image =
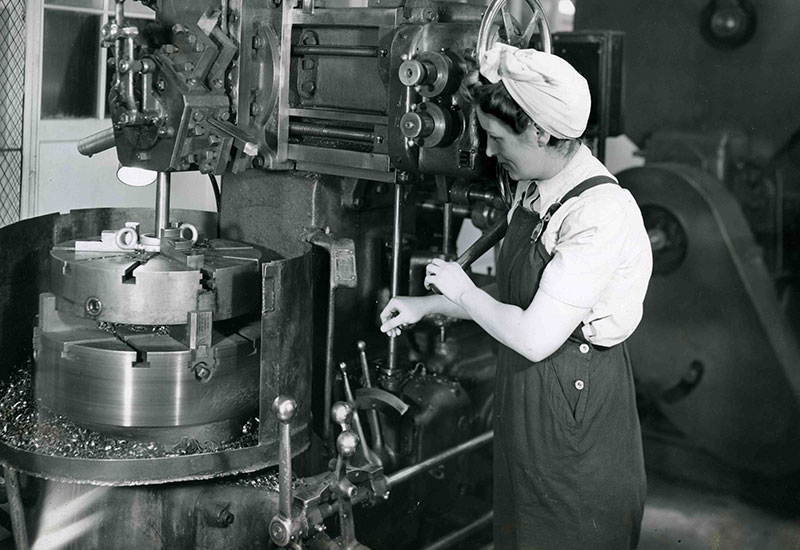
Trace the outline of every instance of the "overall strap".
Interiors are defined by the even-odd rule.
[[[555,202],[551,205],[534,230],[531,236],[531,241],[536,242],[539,238],[546,228],[548,223],[557,210],[561,207],[563,203],[572,198],[579,196],[588,189],[604,184],[617,184],[618,182],[609,176],[603,175],[599,175],[587,179],[578,184],[569,191],[560,199]]]
[[[618,182],[609,176],[599,175],[587,179],[577,185],[564,195],[560,200],[555,203],[559,206],[571,198],[576,197],[580,195],[587,190],[596,186],[609,183],[613,184],[617,184]]]

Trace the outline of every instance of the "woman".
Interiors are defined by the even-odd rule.
[[[494,485],[495,549],[500,550],[628,549],[637,546],[646,487],[631,365],[622,343],[634,331],[641,318],[643,301],[652,268],[651,250],[641,214],[632,197],[578,139],[585,130],[591,103],[587,83],[566,61],[549,54],[497,44],[481,61],[481,73],[489,82],[473,89],[479,123],[487,134],[487,150],[518,184],[508,230],[498,260],[496,285],[479,290],[456,263],[434,260],[427,268],[425,286],[436,285],[442,295],[392,298],[382,313],[382,331],[397,335],[402,327],[433,313],[474,320],[500,343],[495,396]]]

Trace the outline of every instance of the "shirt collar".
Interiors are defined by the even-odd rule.
[[[564,196],[577,183],[574,175],[592,154],[588,147],[581,144],[563,169],[554,176],[545,180],[520,182],[517,193],[519,199],[525,198],[522,205],[528,209],[538,213],[544,212],[558,199]],[[538,194],[532,191],[526,195],[526,191],[532,183],[538,187]]]

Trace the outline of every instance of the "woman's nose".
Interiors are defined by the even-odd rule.
[[[490,139],[488,140],[487,141],[486,150],[486,154],[488,157],[492,157],[496,156],[497,152],[497,150],[493,142],[494,141]]]

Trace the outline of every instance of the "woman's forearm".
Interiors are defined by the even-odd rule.
[[[586,316],[588,310],[571,306],[558,301],[543,293],[537,293],[531,305],[525,309],[498,301],[483,290],[475,288],[463,293],[458,301],[461,307],[470,317],[499,342],[534,362],[543,360],[559,348]]]
[[[438,314],[460,319],[469,319],[471,318],[467,312],[461,307],[442,295],[438,295],[434,294],[426,297],[425,307],[426,306],[425,316]]]
[[[429,310],[425,315],[439,314],[455,318],[468,320],[472,319],[471,315],[462,307],[441,295],[432,295],[426,298],[430,301],[426,304]],[[496,282],[489,285],[482,287],[483,291],[496,300],[498,294]]]

